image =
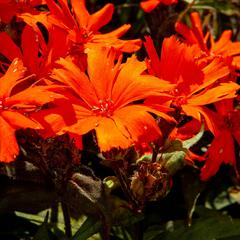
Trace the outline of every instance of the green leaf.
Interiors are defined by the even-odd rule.
[[[170,175],[173,175],[180,169],[184,166],[184,160],[186,156],[188,150],[185,148],[183,146],[182,142],[178,140],[173,140],[175,141],[167,141],[162,151],[160,162],[161,160],[164,166],[168,171]]]
[[[217,11],[221,12],[221,13],[226,15],[229,16],[235,15],[240,16],[239,5],[237,2],[234,5],[233,1],[219,0],[218,1],[212,0],[207,0],[201,1],[203,0],[199,0],[195,2],[194,6],[201,8],[202,7],[203,9],[210,8],[208,9],[212,8],[216,10]]]
[[[72,240],[83,240],[87,239],[92,236],[96,233],[100,231],[102,226],[102,223],[98,220],[94,218],[90,217],[88,217],[75,234],[71,239]]]
[[[132,236],[131,235],[127,229],[123,227],[117,226],[118,227],[113,227],[112,230],[111,234],[112,238],[110,239],[119,240],[132,240],[136,239]]]
[[[109,196],[109,200],[111,211],[111,217],[112,225],[117,226],[128,226],[128,227],[140,221],[144,218],[143,214],[139,213],[132,213],[134,212],[130,209],[129,208],[129,203],[115,196],[111,196],[110,198]]]
[[[185,170],[186,171],[182,171],[181,176],[182,188],[182,192],[184,197],[185,203],[187,210],[188,214],[187,219],[187,225],[190,226],[191,226],[192,222],[192,217],[195,210],[196,204],[199,197],[201,193],[205,188],[206,184],[205,182],[200,181],[199,176],[199,174],[195,169],[191,168],[192,169],[188,168],[183,170]]]
[[[197,134],[193,137],[182,142],[183,149],[184,148],[189,149],[199,141],[202,137],[204,133],[204,124],[202,124],[201,128],[198,134]]]
[[[183,167],[185,163],[184,160],[186,156],[188,153],[188,149],[197,143],[202,137],[204,133],[204,125],[202,124],[201,128],[198,134],[197,134],[193,137],[190,139],[184,141],[176,140],[172,141],[168,140],[165,143],[164,147],[163,147],[160,161],[162,161],[164,166],[168,171],[170,175],[174,175],[177,171]]]
[[[44,219],[33,239],[34,240],[55,240],[59,239],[63,240],[67,240],[67,238],[65,234],[59,229],[55,226],[52,226],[49,222],[48,224],[49,212],[48,210],[47,212]]]
[[[153,240],[157,238],[155,237],[157,237],[165,230],[161,230],[161,226],[159,225],[153,225],[151,226],[150,226],[144,234],[144,236],[143,240]]]
[[[45,217],[44,221],[40,227],[39,228],[35,236],[34,235],[34,240],[51,240],[51,238],[49,236],[48,217],[49,213],[47,213]]]
[[[181,239],[182,240],[209,240],[236,239],[237,236],[240,236],[240,230],[239,226],[240,222],[240,219],[233,219],[228,216],[216,211],[210,210],[203,207],[199,207],[196,211],[200,217],[193,219],[193,223],[191,227],[187,227],[184,220],[180,220],[172,221],[172,227],[170,230],[166,230],[166,226],[162,226],[151,234],[155,234],[155,238],[145,238],[149,235],[149,231],[153,231],[152,229],[148,229],[144,235],[144,240],[177,240]]]

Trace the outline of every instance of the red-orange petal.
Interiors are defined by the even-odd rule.
[[[11,61],[15,60],[13,59],[16,58],[22,58],[22,54],[20,50],[7,33],[3,32],[1,32],[0,35],[0,53],[10,60]]]
[[[206,163],[205,164],[201,170],[201,179],[203,180],[207,180],[212,176],[214,176],[217,172],[219,168],[222,163],[230,164],[234,166],[235,166],[236,162],[235,155],[234,147],[234,143],[231,135],[229,131],[225,130],[222,130],[220,134],[221,135],[216,136],[208,150],[207,155]]]
[[[37,73],[38,71],[39,60],[38,57],[39,51],[38,38],[37,33],[33,31],[33,30],[30,26],[26,25],[22,33],[21,44],[22,49],[23,53],[23,61],[26,67],[27,65],[31,73]]]
[[[192,105],[205,105],[209,104],[225,99],[231,99],[235,97],[236,95],[237,90],[239,90],[240,89],[240,85],[237,84],[233,82],[228,82],[230,83],[223,83],[218,86],[214,87],[203,92],[197,95],[193,95],[192,97],[188,99],[188,103]]]
[[[15,129],[24,128],[29,128],[40,129],[41,127],[42,126],[38,123],[34,121],[20,113],[16,111],[2,111],[1,113],[1,117],[10,125]]]
[[[19,152],[19,148],[15,137],[15,129],[12,127],[0,116],[0,137],[1,135],[0,142],[0,162],[4,162],[7,163],[12,161],[15,159]]]
[[[0,78],[0,97],[3,98],[9,97],[13,88],[13,87],[17,85],[19,81],[22,81],[22,79],[24,76],[26,72],[26,68],[23,65],[22,60],[16,58],[11,64],[8,69],[6,73]]]
[[[71,87],[75,93],[79,96],[90,106],[92,106],[98,102],[98,99],[93,85],[89,80],[85,73],[81,71],[79,67],[77,66],[68,58],[64,59],[62,58],[56,62],[62,66],[62,68],[57,68],[53,69],[51,77]]]
[[[94,32],[98,31],[98,30],[109,22],[112,18],[112,17],[114,10],[114,5],[112,4],[106,4],[103,8],[91,15],[90,15],[87,27],[88,29],[89,30]]]
[[[30,87],[12,96],[5,100],[5,102],[8,107],[13,106],[17,107],[19,105],[18,104],[22,106],[25,105],[32,105],[41,106],[47,103],[54,101],[55,99],[64,98],[64,96],[55,92],[51,91],[49,91],[50,86],[33,86],[35,87]]]
[[[148,0],[146,1],[142,1],[140,4],[141,8],[146,12],[148,13],[155,9],[160,3],[160,0]]]
[[[134,105],[129,105],[131,106],[127,106],[115,111],[114,114],[113,118],[116,125],[123,135],[129,138],[130,141],[135,142],[143,141],[148,142],[152,141],[160,137],[161,135],[160,129],[158,127],[153,117],[147,112],[145,107],[144,106]]]
[[[78,23],[80,27],[87,27],[89,19],[89,15],[90,16],[86,8],[85,1],[86,0],[71,0],[73,11],[74,12],[77,19]]]
[[[117,58],[117,54],[118,54],[116,50],[112,48],[96,48],[88,51],[88,73],[90,80],[94,87],[96,93],[99,99],[103,100],[108,98],[111,96],[111,92],[118,73],[120,69],[121,59],[122,61],[122,56],[118,57],[118,61],[115,65],[115,59]]]
[[[219,122],[219,119],[218,119],[216,114],[210,110],[205,107],[194,106],[188,105],[182,105],[182,108],[183,112],[189,116],[191,116],[200,122],[204,119],[206,126],[214,135],[218,134],[219,131],[217,123]]]
[[[95,128],[96,132],[98,145],[102,152],[103,151],[108,151],[112,149],[113,148],[122,148],[124,149],[129,147],[133,142],[133,141],[123,134],[117,126],[113,119],[104,117],[103,118],[99,118],[98,124]]]

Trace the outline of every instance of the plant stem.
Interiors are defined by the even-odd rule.
[[[58,203],[56,202],[55,204],[54,202],[51,208],[51,212],[50,219],[51,224],[53,224],[55,226],[57,224],[58,220]]]
[[[133,196],[131,192],[130,187],[128,183],[125,178],[124,174],[122,174],[122,172],[120,168],[118,167],[119,168],[114,168],[114,170],[118,179],[119,179],[120,184],[123,191],[125,195],[129,200],[134,208],[134,210],[138,210],[139,209],[139,205],[135,198]]]
[[[67,237],[71,238],[72,236],[71,224],[70,219],[69,210],[67,204],[62,201],[61,204],[64,218],[65,228],[65,232]]]

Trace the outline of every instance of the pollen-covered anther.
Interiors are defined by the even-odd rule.
[[[93,106],[92,109],[92,113],[93,111],[96,115],[100,115],[106,117],[111,117],[113,114],[114,108],[114,104],[112,100],[110,99],[105,99],[103,100],[99,100],[98,104],[97,106]]]

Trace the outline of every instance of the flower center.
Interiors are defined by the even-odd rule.
[[[105,117],[111,117],[113,115],[114,109],[114,104],[112,100],[110,99],[105,99],[103,100],[99,100],[98,104],[97,106],[93,106],[92,108],[92,112],[96,114],[97,115],[99,115]]]
[[[171,105],[173,108],[179,108],[183,105],[187,103],[187,101],[186,97],[182,96],[178,96],[180,97],[175,97],[172,102]]]
[[[77,45],[82,44],[84,44],[90,41],[93,36],[93,32],[89,31],[86,29],[82,27],[79,27],[81,28],[75,30],[76,32],[76,42],[75,42]]]

